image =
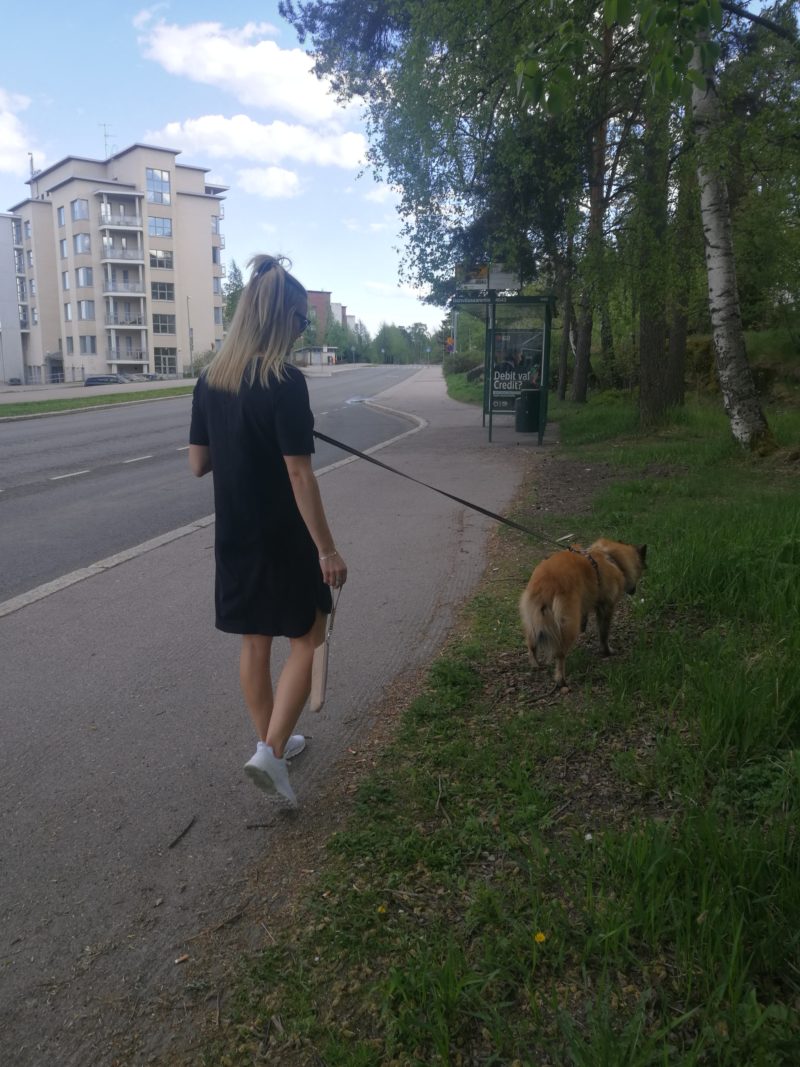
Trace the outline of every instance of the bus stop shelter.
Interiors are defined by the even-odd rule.
[[[458,294],[453,301],[453,338],[455,351],[474,350],[482,344],[484,356],[483,426],[487,426],[491,442],[494,417],[514,417],[517,433],[538,433],[538,444],[542,445],[547,419],[553,297],[509,295],[491,290],[480,293]]]

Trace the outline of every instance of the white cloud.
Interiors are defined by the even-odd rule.
[[[386,185],[379,185],[365,194],[364,199],[375,203],[382,204],[397,198],[398,193],[393,187]]]
[[[366,149],[366,140],[362,134],[354,132],[315,131],[303,125],[291,124],[279,120],[266,124],[257,122],[242,113],[228,118],[222,115],[208,115],[182,122],[171,122],[158,131],[149,131],[144,138],[212,158],[242,158],[268,164],[275,164],[289,160],[305,163],[354,169],[361,165]]]
[[[239,183],[245,192],[261,196],[268,199],[291,198],[299,195],[301,191],[300,181],[297,173],[276,167],[252,168],[240,170],[238,174]]]
[[[31,138],[17,114],[29,108],[30,99],[22,95],[9,93],[0,88],[0,171],[19,177],[27,177],[30,170],[30,161],[27,153],[35,147]],[[43,163],[36,153],[34,161],[37,168],[41,168]]]
[[[318,80],[312,71],[312,60],[301,48],[283,49],[271,38],[277,31],[267,23],[249,23],[238,29],[225,28],[220,22],[199,22],[180,27],[155,16],[151,10],[138,13],[133,24],[140,31],[139,43],[145,57],[157,63],[170,73],[229,92],[246,105],[287,113],[303,120],[316,122],[344,117],[345,110],[330,92],[328,83]],[[359,106],[353,103],[348,110]]]

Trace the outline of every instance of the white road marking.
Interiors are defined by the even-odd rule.
[[[51,476],[49,480],[59,480],[73,477],[88,473],[90,473],[90,469],[86,469],[55,476]]]
[[[10,599],[0,603],[0,619],[82,581],[95,576],[190,534],[212,525],[215,518],[213,514],[199,519],[194,522],[163,534],[80,569],[76,570]],[[416,423],[413,428],[362,451],[366,454],[372,454],[404,438],[417,433],[428,425],[427,421],[417,416],[375,403],[368,402],[373,407]],[[315,471],[317,478],[354,461],[359,457],[350,456]],[[57,477],[68,477],[73,475],[63,475]],[[83,471],[74,474],[89,472]]]
[[[60,577],[8,600],[0,604],[0,617],[4,617],[77,583],[97,575],[178,539],[211,525],[214,521],[214,515],[201,518],[192,523],[160,535],[145,542]]]
[[[183,446],[176,448],[176,451],[184,451],[189,449],[190,445],[185,445],[187,446]]]
[[[123,461],[122,460],[123,464],[127,464],[134,463],[153,458],[152,454],[128,459]]]

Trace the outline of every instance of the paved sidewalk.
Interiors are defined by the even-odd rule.
[[[301,810],[291,817],[246,781],[241,769],[255,742],[238,690],[238,639],[212,628],[213,528],[198,531],[0,619],[0,658],[4,674],[0,759],[0,915],[3,969],[0,991],[0,1061],[20,1067],[138,1064],[165,1052],[171,1031],[184,1024],[181,997],[192,972],[174,962],[197,947],[192,939],[234,913],[244,914],[233,935],[252,948],[259,943],[272,873],[281,869],[281,834],[296,835],[326,815],[320,797],[335,784],[337,761],[362,758],[362,741],[387,690],[396,678],[411,677],[437,653],[483,570],[491,521],[412,483],[357,460],[324,473],[319,480],[332,528],[351,572],[338,609],[327,704],[321,715],[303,714],[298,728],[314,737],[291,771]],[[379,459],[495,511],[506,508],[536,452],[535,436],[503,431],[490,446],[478,409],[448,400],[439,367],[431,366],[375,399],[428,422],[379,452]],[[264,903],[253,910],[250,872],[258,868]],[[135,1059],[117,1058],[121,1046],[136,1043]]]

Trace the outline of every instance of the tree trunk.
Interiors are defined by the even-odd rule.
[[[593,128],[590,152],[589,187],[589,217],[583,286],[581,295],[572,400],[585,403],[587,399],[590,364],[594,306],[596,298],[597,278],[601,268],[604,218],[605,212],[605,187],[608,117],[606,103],[606,85],[612,52],[613,28],[605,27],[603,34],[603,64],[606,69],[601,78],[602,89],[599,95],[596,123]]]
[[[672,297],[669,312],[669,341],[667,387],[671,400],[671,406],[683,406],[685,399],[686,345],[688,333],[688,309],[690,286],[690,274],[686,267],[691,247],[693,231],[693,214],[692,207],[696,191],[691,169],[682,164],[678,177],[678,195],[675,215],[672,259],[670,272]]]
[[[709,304],[716,364],[724,408],[729,418],[734,439],[741,445],[754,451],[774,448],[774,442],[761,406],[747,357],[736,281],[730,212],[725,181],[712,160],[710,140],[719,120],[719,103],[714,84],[713,72],[703,68],[701,50],[696,47],[691,67],[705,76],[705,89],[694,84],[692,92],[692,116],[699,149],[697,169],[707,271]]]
[[[667,128],[668,120],[666,108],[658,99],[652,99],[646,116],[643,143],[643,165],[638,193],[639,329],[640,385],[639,398],[639,413],[642,424],[650,425],[663,418],[670,406],[667,387],[666,268],[666,243],[668,224],[667,202],[668,154]]]
[[[607,292],[603,292],[601,309],[601,351],[603,362],[604,381],[612,388],[616,385],[615,355],[612,324],[612,320]]]
[[[563,331],[559,353],[557,394],[560,401],[565,399],[568,373],[568,359],[570,347],[570,332],[572,325],[572,316],[573,312],[570,293],[570,286],[568,282],[565,292],[563,306]]]
[[[574,237],[571,231],[568,236],[566,254],[562,270],[562,281],[563,331],[559,353],[557,393],[560,400],[565,400],[566,394],[568,371],[568,361],[570,349],[570,339],[574,321],[574,310],[572,302],[572,285]]]

